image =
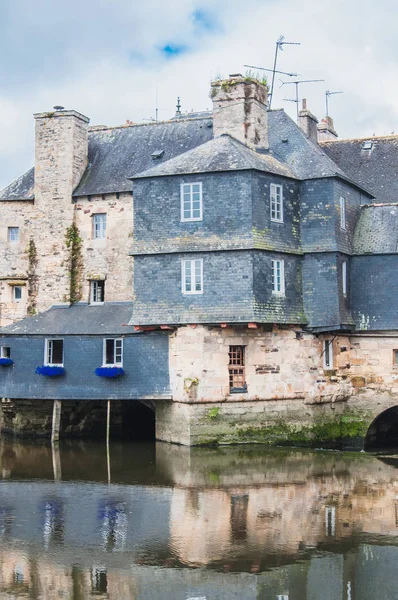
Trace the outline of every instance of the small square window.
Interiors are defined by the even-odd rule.
[[[181,184],[180,190],[181,198],[181,221],[202,221],[202,182],[197,183]]]
[[[63,362],[64,358],[63,354],[64,350],[64,343],[63,339],[47,339],[45,345],[45,365],[63,366]]]
[[[106,238],[106,213],[98,213],[92,215],[92,219],[93,229],[92,235],[94,239],[102,239]]]
[[[1,358],[10,358],[11,356],[11,352],[10,347],[6,346],[1,346],[0,355]]]
[[[122,366],[123,362],[123,338],[109,338],[104,340],[103,347],[103,365],[110,366]]]
[[[19,228],[17,227],[8,227],[8,241],[11,242],[15,242],[13,243],[19,242]]]
[[[182,294],[203,294],[203,259],[195,259],[193,260],[182,260]]]
[[[90,304],[102,303],[104,302],[105,280],[91,280],[90,283]]]
[[[278,222],[283,222],[283,189],[282,185],[276,184],[271,184],[270,189],[270,211],[271,221]]]
[[[272,293],[277,295],[281,295],[281,296],[285,295],[285,285],[284,264],[284,260],[271,260],[272,270]]]
[[[14,302],[20,302],[22,299],[22,287],[20,286],[12,286],[12,298]]]

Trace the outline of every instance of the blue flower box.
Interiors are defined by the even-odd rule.
[[[10,358],[9,358],[3,357],[5,358],[0,358],[0,366],[9,366],[14,364],[14,361]]]
[[[95,374],[100,377],[111,378],[116,378],[124,374],[124,372],[123,368],[114,366],[112,367],[100,367],[95,370]]]
[[[64,367],[59,366],[43,365],[42,366],[38,366],[35,371],[35,373],[41,375],[51,377],[55,377],[60,376],[65,374],[65,370]]]

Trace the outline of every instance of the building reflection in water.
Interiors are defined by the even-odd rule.
[[[6,469],[8,478],[0,483],[0,597],[42,599],[69,598],[75,600],[91,598],[115,600],[183,600],[201,598],[209,600],[348,600],[392,600],[398,587],[398,471],[393,460],[383,461],[371,456],[299,451],[277,451],[233,449],[217,450],[176,448],[161,444],[156,446],[156,463],[153,449],[126,445],[112,449],[112,484],[107,483],[106,455],[102,447],[89,445],[59,447],[59,467],[54,473],[52,448],[12,444],[12,451],[7,447],[4,465],[4,441],[0,447],[1,472]],[[79,465],[75,480],[72,476],[72,463]],[[69,474],[67,481],[59,480],[60,472]]]

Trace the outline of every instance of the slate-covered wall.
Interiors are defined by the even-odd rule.
[[[381,255],[354,256],[352,260],[351,273],[351,307],[357,330],[398,330],[398,254]]]
[[[255,248],[274,250],[281,252],[298,252],[300,248],[299,200],[298,196],[299,186],[298,182],[277,176],[256,172],[252,172],[253,223],[253,236]],[[283,213],[283,223],[273,222],[270,215],[270,186],[272,183],[282,185],[283,189],[284,208]]]
[[[250,247],[252,242],[251,172],[235,172],[162,177],[134,181],[134,236],[132,242],[132,255],[203,250],[236,249]],[[203,198],[203,217],[202,221],[181,222],[180,184],[201,181]]]
[[[45,336],[0,336],[0,346],[10,346],[14,366],[0,367],[0,397],[39,399],[63,399],[80,400],[103,399],[118,399],[169,398],[168,334],[162,333],[147,333],[124,337],[123,350],[123,367],[125,374],[115,379],[108,379],[96,376],[93,371],[102,364],[103,338],[99,336],[64,336],[64,359],[65,375],[58,377],[46,377],[35,373],[36,366],[43,365],[45,340]]]
[[[221,322],[241,321],[245,322],[253,320],[253,253],[249,251],[226,251],[228,252],[194,253],[180,253],[135,257],[134,276],[135,300],[133,306],[132,324],[136,325]],[[181,261],[185,259],[203,259],[203,294],[182,295]]]
[[[338,271],[336,262],[337,256],[335,253],[315,253],[305,255],[302,264],[303,292],[304,311],[307,318],[307,323],[309,327],[334,327],[340,325],[340,314],[338,282]]]

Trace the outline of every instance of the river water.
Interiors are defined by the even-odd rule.
[[[217,449],[187,448],[164,444],[111,443],[108,454],[105,444],[82,442],[65,443],[56,448],[42,444],[17,443],[3,440],[0,444],[0,598],[59,599],[176,600],[398,600],[398,458],[373,456],[369,454],[239,447]]]

